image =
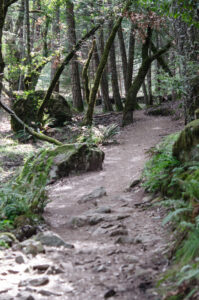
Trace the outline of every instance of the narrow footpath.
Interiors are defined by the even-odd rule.
[[[45,210],[44,216],[50,230],[58,234],[67,243],[75,248],[59,248],[47,247],[45,254],[41,253],[33,258],[28,256],[24,257],[25,264],[16,264],[17,252],[7,251],[0,259],[6,261],[1,272],[1,284],[5,281],[10,283],[6,293],[1,286],[0,291],[0,299],[29,299],[94,300],[106,299],[131,300],[160,300],[155,284],[162,272],[167,268],[168,264],[165,254],[168,249],[169,233],[161,225],[163,213],[159,207],[148,207],[151,198],[139,184],[130,190],[127,189],[131,183],[140,178],[145,163],[148,157],[147,150],[154,146],[165,136],[182,128],[182,122],[173,120],[169,117],[153,117],[144,115],[143,111],[137,111],[135,115],[135,120],[133,124],[124,128],[120,133],[117,139],[119,143],[115,145],[110,145],[102,148],[105,153],[104,169],[99,172],[93,172],[62,179],[48,187],[48,193],[50,201]],[[27,283],[30,278],[37,279],[45,275],[45,279],[33,287]],[[51,273],[47,267],[51,265]],[[12,273],[8,268],[13,269]]]

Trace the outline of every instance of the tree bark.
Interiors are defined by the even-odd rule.
[[[132,83],[133,72],[134,62],[135,43],[135,39],[134,24],[131,24],[131,27],[129,40],[128,59],[127,68],[126,85],[126,97],[128,93],[128,91]]]
[[[114,101],[116,106],[116,110],[118,111],[122,111],[123,109],[123,107],[120,94],[118,82],[118,78],[116,60],[115,48],[114,39],[110,49],[109,57],[111,76],[112,88]],[[112,19],[109,23],[109,26],[110,34],[113,27],[113,23]],[[121,27],[121,24],[120,25]]]
[[[118,30],[118,38],[120,47],[120,51],[122,60],[122,65],[123,77],[125,90],[125,94],[127,94],[127,85],[126,87],[127,80],[127,58],[125,44],[123,35],[122,26],[123,25],[121,25]]]
[[[3,78],[4,74],[4,70],[5,64],[3,59],[2,50],[2,45],[3,29],[7,12],[9,6],[14,3],[18,1],[16,0],[7,0],[6,3],[4,1],[0,1],[0,98],[1,100],[2,86]]]
[[[71,60],[74,56],[76,52],[80,49],[83,42],[88,39],[93,35],[94,35],[96,31],[100,28],[101,25],[98,25],[93,28],[75,45],[73,49],[65,58],[57,70],[57,71],[47,91],[44,99],[39,109],[38,113],[38,117],[41,121],[43,117],[44,110],[48,102],[49,101],[55,86],[61,75],[65,67]]]
[[[151,30],[149,27],[148,30],[147,36],[145,42],[142,47],[142,63],[139,69],[138,73],[133,82],[128,92],[127,96],[124,110],[123,115],[123,126],[127,125],[133,122],[133,112],[136,107],[136,100],[137,94],[140,88],[144,81],[146,75],[152,62],[169,49],[172,43],[168,43],[165,47],[161,49],[152,56],[149,57],[148,53],[150,45],[151,37]]]
[[[55,14],[52,25],[52,33],[53,37],[51,45],[52,51],[54,52],[59,48],[60,42],[60,28],[59,24],[60,18],[60,11],[59,6],[56,6],[55,9]],[[52,80],[60,63],[60,55],[58,52],[53,58],[51,64],[51,80]],[[59,92],[59,79],[57,82],[54,90],[57,92]]]
[[[81,92],[81,88],[79,72],[79,68],[77,60],[77,55],[75,54],[71,63],[71,79],[72,87],[73,105],[78,111],[82,112],[84,108],[83,106],[83,102]],[[67,19],[66,17],[68,28],[67,33],[68,35],[69,47],[70,52],[76,43],[76,28],[75,24],[74,7],[73,3],[71,0],[67,0],[66,6],[67,8]]]
[[[89,52],[88,57],[85,64],[84,65],[82,72],[82,76],[84,88],[85,96],[87,104],[89,103],[89,98],[90,92],[89,85],[88,70],[91,59],[94,51],[95,51],[96,41],[94,38],[91,49]]]
[[[10,115],[25,128],[23,129],[25,130],[33,136],[40,140],[49,142],[50,143],[60,146],[63,145],[61,142],[53,138],[47,136],[41,133],[39,133],[35,131],[21,120],[15,113],[14,111],[13,111],[5,105],[3,104],[1,100],[0,101],[0,106]]]
[[[149,105],[153,105],[153,101],[152,88],[152,67],[150,64],[150,66],[147,73],[147,81],[148,93],[148,97]],[[151,50],[149,47],[149,56],[151,56]]]
[[[112,104],[109,97],[109,88],[107,76],[106,65],[102,74],[101,82],[101,86],[102,102],[103,110],[106,111],[113,111],[113,109]],[[100,53],[102,56],[104,49],[104,33],[103,28],[101,28],[99,36],[99,45]]]
[[[103,54],[101,58],[100,63],[98,67],[94,81],[94,82],[90,95],[89,100],[89,104],[83,123],[85,125],[92,125],[93,115],[96,97],[96,96],[99,86],[102,74],[106,65],[110,49],[112,45],[117,32],[119,27],[121,24],[123,17],[124,12],[127,11],[131,4],[131,1],[127,1],[125,6],[122,12],[122,16],[118,18],[118,19],[113,27],[110,35],[106,43]]]

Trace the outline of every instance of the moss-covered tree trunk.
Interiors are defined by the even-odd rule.
[[[10,108],[3,104],[1,100],[0,101],[0,107],[1,107],[11,116],[19,123],[23,126],[24,130],[26,131],[36,138],[43,141],[46,141],[53,144],[58,145],[58,146],[63,145],[61,142],[53,138],[47,136],[41,133],[39,133],[34,130],[22,121],[15,113],[15,112],[10,109]]]
[[[128,92],[126,99],[125,107],[123,113],[123,126],[124,126],[133,122],[133,111],[135,110],[137,102],[136,103],[137,94],[144,81],[146,75],[150,67],[152,62],[164,53],[170,48],[171,44],[172,43],[169,43],[163,48],[156,52],[153,56],[149,56],[149,53],[148,55],[151,39],[152,33],[150,28],[149,26],[146,39],[142,47],[142,63],[139,69],[138,73],[133,82]]]
[[[125,88],[125,94],[127,94],[126,80],[127,74],[127,57],[125,44],[124,39],[122,27],[121,25],[118,30],[118,37],[120,48],[121,57],[122,61],[122,65],[123,77]]]
[[[96,31],[100,28],[101,25],[98,25],[93,28],[86,34],[84,36],[74,47],[72,51],[67,55],[57,70],[57,71],[53,79],[52,80],[50,85],[47,91],[44,99],[40,108],[38,112],[38,117],[41,121],[42,120],[44,112],[44,110],[46,106],[49,101],[57,82],[59,79],[65,67],[71,60],[74,56],[77,51],[81,48],[83,42],[88,39],[93,35],[94,35]]]
[[[94,38],[92,45],[92,46],[88,54],[88,57],[85,64],[84,65],[82,72],[82,76],[84,88],[87,105],[89,102],[89,93],[90,95],[89,84],[88,71],[89,65],[94,51],[95,49],[96,41]]]
[[[102,102],[103,110],[106,111],[113,111],[112,103],[111,102],[109,96],[109,85],[107,75],[108,72],[107,71],[105,66],[103,73],[102,72],[101,85]],[[99,43],[100,55],[102,55],[104,50],[104,33],[103,28],[101,28],[99,36]]]
[[[114,40],[110,49],[109,59],[110,65],[109,63],[111,75],[112,90],[113,92],[113,97],[117,111],[122,111],[123,109],[123,107],[120,94],[118,81],[118,77],[116,61],[115,46]],[[109,28],[110,32],[111,33],[113,26],[113,20],[110,20],[109,24]],[[121,24],[120,25],[121,27]]]
[[[131,27],[129,39],[128,59],[127,66],[126,84],[126,97],[128,93],[128,91],[132,83],[133,72],[134,64],[135,45],[135,31],[134,24],[132,24]]]
[[[76,109],[80,112],[84,111],[82,96],[81,92],[81,88],[79,72],[79,66],[77,57],[76,52],[71,62],[71,79],[72,89],[73,107]],[[74,5],[72,1],[71,0],[67,0],[66,3],[66,16],[67,28],[67,32],[69,47],[69,51],[71,51],[76,43],[76,28],[74,10]]]
[[[120,16],[113,27],[105,46],[104,51],[101,58],[100,63],[97,70],[92,89],[90,93],[88,109],[84,118],[83,124],[86,125],[92,125],[93,115],[96,97],[100,82],[105,66],[106,65],[110,49],[112,45],[119,27],[121,24],[123,17],[124,16]],[[123,10],[123,14],[128,9],[131,3],[131,1],[127,1],[125,6]]]

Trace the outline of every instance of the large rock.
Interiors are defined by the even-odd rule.
[[[21,94],[23,95],[17,95],[17,100],[14,102],[13,109],[19,118],[20,118],[28,125],[36,128],[39,121],[37,116],[38,110],[45,96],[46,91],[35,91],[31,92],[27,95]],[[54,92],[51,97],[49,102],[45,110],[45,114],[48,115],[48,119],[52,119],[53,126],[63,126],[63,123],[71,120],[72,114],[69,106],[65,98],[59,94]],[[22,125],[21,125],[13,118],[11,118],[11,124],[13,131],[17,132],[23,129]]]
[[[199,119],[193,121],[186,125],[185,129],[180,133],[179,137],[175,143],[174,142],[173,151],[173,155],[179,160],[183,162],[192,161],[199,161]]]
[[[30,181],[34,180],[37,184],[37,178],[43,172],[48,179],[48,183],[54,181],[60,178],[68,176],[70,174],[76,174],[82,172],[100,170],[102,169],[102,165],[104,158],[104,153],[99,148],[90,146],[85,143],[78,143],[74,144],[67,144],[51,149],[43,150],[37,154],[29,158],[25,164],[21,174],[22,180],[25,175],[26,180]]]
[[[82,172],[93,171],[102,169],[102,165],[104,158],[104,153],[100,149],[96,147],[92,147],[86,144],[68,144],[56,148],[56,150],[51,150],[49,154],[54,153],[54,157],[53,162],[50,173],[50,178],[54,180],[60,178],[67,176],[70,174],[76,174]]]

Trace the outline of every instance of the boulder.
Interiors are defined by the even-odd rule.
[[[53,247],[59,247],[63,246],[63,247],[71,249],[75,247],[71,244],[66,243],[64,240],[62,240],[60,236],[50,231],[44,231],[46,232],[41,232],[39,233],[34,237],[36,241],[38,241],[42,243],[42,245]]]
[[[96,147],[92,147],[85,143],[78,143],[74,144],[66,144],[62,146],[59,146],[53,149],[45,149],[36,154],[35,154],[28,159],[25,164],[21,174],[21,178],[25,177],[26,181],[30,182],[35,181],[35,184],[39,184],[41,171],[47,178],[47,182],[52,182],[60,178],[65,177],[72,174],[76,174],[82,172],[100,170],[102,169],[102,165],[104,158],[104,153],[100,149]]]
[[[185,128],[180,134],[176,142],[174,143],[173,148],[173,156],[175,156],[178,160],[182,162],[195,161],[199,161],[199,119],[198,119],[191,122],[185,126]]]
[[[25,123],[30,126],[34,128],[38,127],[39,120],[37,116],[38,110],[45,96],[46,91],[41,91],[37,91],[29,92],[28,95],[20,94],[16,96],[17,100],[14,103],[12,108],[15,112],[18,117]],[[45,114],[47,115],[47,119],[52,119],[51,122],[53,126],[63,126],[64,122],[71,120],[72,114],[69,106],[65,98],[58,93],[54,92],[51,97],[49,102],[45,110]],[[22,125],[20,124],[12,117],[11,120],[11,126],[14,132],[17,132],[23,129]]]

